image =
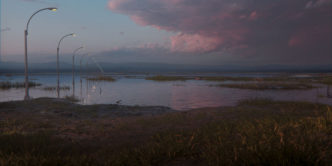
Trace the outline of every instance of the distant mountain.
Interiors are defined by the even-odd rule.
[[[29,63],[28,68],[29,66],[29,72],[33,72],[31,73],[38,72],[36,73],[45,72],[56,72],[56,62],[49,62],[45,63]],[[7,73],[19,73],[24,72],[24,63],[10,62],[1,62],[0,65],[0,72]],[[71,69],[71,64],[61,62],[60,65],[60,69],[65,70]]]
[[[105,72],[332,72],[332,65],[312,66],[293,66],[273,64],[274,65],[252,66],[230,65],[211,66],[205,65],[198,65],[176,64],[154,63],[99,63],[99,64]],[[46,63],[33,63],[29,64],[29,71],[32,73],[51,73],[56,72],[56,62],[50,62]],[[0,73],[24,73],[24,63],[8,62],[2,62],[0,65]],[[97,65],[92,63],[82,65],[82,70],[87,71],[99,71]],[[63,62],[60,62],[60,68],[61,72],[71,72],[72,68],[71,64]],[[79,68],[77,63],[75,67],[78,72]]]

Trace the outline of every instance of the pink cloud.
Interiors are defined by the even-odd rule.
[[[325,5],[332,5],[332,0],[312,0],[308,2],[305,7],[308,9],[311,8],[319,7]]]
[[[251,13],[249,17],[249,20],[256,20],[258,17],[257,12],[255,11]]]
[[[332,34],[330,28],[332,27],[324,26],[319,26],[315,27],[306,27],[296,32],[289,40],[288,45],[291,47],[309,47],[319,43],[326,43],[330,42],[332,45],[331,40]],[[331,36],[326,38],[325,36]]]
[[[315,32],[314,35],[306,34],[299,34],[302,29],[312,29],[315,27],[319,29],[327,27],[324,33],[331,33],[332,26],[330,20],[332,16],[332,0],[281,0],[272,2],[264,0],[251,1],[243,0],[232,1],[226,0],[122,0],[110,0],[108,5],[110,10],[127,15],[138,24],[144,26],[151,26],[159,29],[177,33],[177,35],[170,37],[172,51],[200,53],[215,51],[230,51],[230,53],[243,54],[251,53],[265,55],[292,55],[288,47],[303,46],[303,41],[332,41],[331,37],[319,34]],[[311,45],[305,45],[313,50],[320,48],[320,44],[311,42]],[[328,54],[330,50],[325,50]]]
[[[181,52],[207,52],[212,51],[217,49],[219,45],[223,42],[222,39],[215,37],[208,37],[195,34],[193,35],[183,34],[179,34],[181,35],[178,35],[171,37],[171,47],[172,51]]]

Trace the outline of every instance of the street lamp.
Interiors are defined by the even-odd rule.
[[[63,39],[67,37],[74,37],[77,35],[73,33],[66,35],[61,38],[58,44],[57,51],[57,96],[59,99],[60,95],[60,80],[59,75],[60,77],[59,70],[59,55],[60,45]]]
[[[51,8],[44,8],[37,11],[30,17],[27,23],[26,28],[24,32],[24,37],[25,51],[25,55],[24,59],[25,63],[25,95],[24,99],[27,100],[30,98],[29,95],[29,87],[28,70],[28,66],[27,49],[28,49],[27,46],[27,40],[29,24],[30,22],[33,17],[34,16],[38,13],[45,10],[57,11],[57,8],[53,7],[49,7]]]
[[[80,51],[78,50],[85,48],[83,47],[79,47],[81,48],[76,48],[78,49],[74,50],[72,58],[72,79],[73,93],[73,97],[75,94],[75,73],[74,75],[75,69],[75,56],[77,51]]]

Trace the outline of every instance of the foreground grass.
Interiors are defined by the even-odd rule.
[[[188,112],[180,112],[151,116],[140,116],[117,118],[110,118],[104,114],[99,114],[97,106],[80,107],[67,103],[48,102],[49,109],[42,112],[24,106],[28,110],[22,111],[16,110],[12,103],[0,103],[1,112],[0,159],[0,165],[149,165],[281,165],[332,165],[332,115],[331,106],[304,102],[279,102],[266,99],[254,99],[240,102],[238,106],[234,107],[199,109]],[[51,114],[48,110],[59,111],[69,109],[75,112],[75,116],[65,116],[61,114]],[[108,106],[107,108],[116,110],[119,106]],[[140,109],[133,107],[129,109]]]
[[[168,76],[158,75],[156,76],[147,77],[144,79],[148,80],[157,81],[183,81],[190,80],[190,78],[188,78],[181,76]]]
[[[116,81],[113,77],[109,76],[96,76],[98,77],[93,77],[87,78],[87,80],[92,81],[105,81],[112,82]]]
[[[0,89],[5,90],[7,90],[13,88],[23,88],[25,87],[25,83],[23,82],[10,82],[6,81],[8,82],[0,82]],[[29,87],[34,87],[41,86],[41,84],[39,83],[31,82],[27,83],[29,84]]]
[[[254,83],[238,84],[220,84],[217,86],[222,87],[233,88],[244,89],[263,90],[306,90],[315,88],[314,86],[310,84],[298,83],[290,83],[272,82],[262,82],[258,83]]]

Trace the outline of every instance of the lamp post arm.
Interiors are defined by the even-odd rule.
[[[33,14],[29,19],[26,25],[26,30],[28,33],[29,24],[32,18],[38,13],[45,10],[52,10],[57,8],[44,8],[42,9],[41,9],[37,11],[34,13]]]
[[[64,38],[71,36],[73,36],[73,34],[70,34],[63,36],[60,40],[58,44],[58,47],[56,48],[59,48],[61,43]]]
[[[74,58],[75,56],[77,51],[80,51],[78,50],[85,48],[83,47],[79,47],[81,48],[77,48],[73,53]]]

